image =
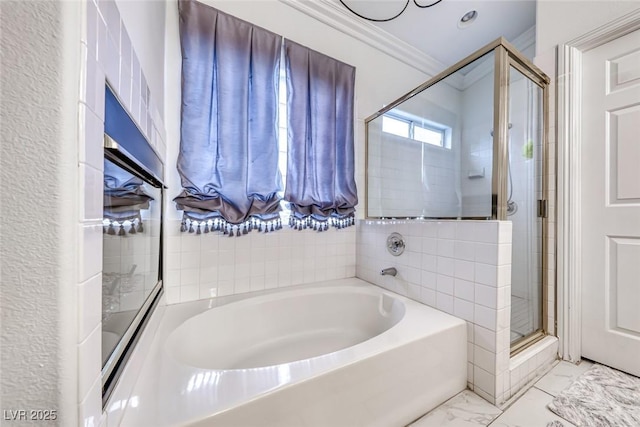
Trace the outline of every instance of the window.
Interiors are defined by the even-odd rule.
[[[281,202],[282,211],[281,215],[285,221],[288,220],[290,212],[288,204],[283,197],[286,184],[287,170],[287,152],[288,148],[287,133],[287,91],[286,70],[283,49],[282,53],[279,74],[278,112],[278,127],[279,131],[278,138],[278,168],[282,177],[282,190],[279,194],[282,199]]]
[[[430,144],[442,147],[444,144],[444,131],[439,129],[435,129],[414,124],[413,129],[413,139],[421,142]]]
[[[410,138],[410,128],[411,122],[388,116],[383,116],[382,127],[383,125],[383,132],[389,133],[406,138]]]
[[[439,124],[426,123],[424,119],[418,120],[414,120],[407,115],[406,117],[396,115],[383,115],[382,122],[382,131],[388,133],[428,144],[440,147],[448,148],[446,136],[450,128]]]

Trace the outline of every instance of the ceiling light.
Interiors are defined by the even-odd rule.
[[[471,10],[467,12],[461,17],[461,18],[458,23],[458,27],[462,29],[467,27],[473,23],[476,19],[479,13],[475,10]]]
[[[374,22],[387,22],[397,18],[407,9],[411,0],[406,0],[403,7],[400,11],[389,17],[383,18],[374,18],[368,17],[362,14],[357,12],[346,4],[344,0],[339,0],[342,5],[349,11],[355,15],[363,19]],[[422,4],[417,1],[419,0],[413,0],[414,5],[419,8],[424,9],[432,7],[440,3],[443,0],[432,0],[432,2],[428,4]]]

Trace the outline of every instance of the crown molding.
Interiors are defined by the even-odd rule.
[[[536,26],[534,25],[512,40],[511,43],[514,47],[520,51],[522,51],[531,46],[535,45],[536,39]]]
[[[379,28],[354,16],[336,3],[329,0],[316,0],[312,1],[298,0],[278,0],[281,2],[321,22],[370,46],[431,77],[446,69],[445,65],[427,54]]]

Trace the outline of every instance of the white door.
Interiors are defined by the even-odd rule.
[[[584,53],[583,58],[581,174],[582,300],[582,356],[640,377],[640,31],[635,31]]]

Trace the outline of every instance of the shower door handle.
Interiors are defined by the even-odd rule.
[[[537,216],[541,218],[547,218],[548,211],[547,210],[547,200],[537,200]]]

